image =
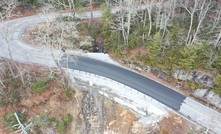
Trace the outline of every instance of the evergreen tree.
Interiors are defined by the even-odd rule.
[[[178,66],[179,69],[184,69],[182,70],[188,71],[196,68],[196,63],[195,61],[197,57],[196,49],[197,50],[196,46],[192,45],[188,45],[188,46],[183,47],[180,52],[181,54],[181,58],[179,59]]]
[[[169,69],[169,71],[175,68],[179,68],[178,65],[179,60],[181,57],[181,53],[180,55],[179,49],[180,49],[178,45],[172,45],[168,47],[166,51],[166,55],[164,57],[164,64],[165,68]]]
[[[148,57],[151,65],[155,67],[156,66],[160,63],[161,55],[160,56],[162,48],[161,44],[162,42],[161,37],[159,32],[154,35],[152,40],[149,46],[148,45],[148,50],[149,54]]]
[[[215,81],[216,86],[217,87],[213,88],[214,92],[221,96],[221,75],[219,75],[221,74],[217,75]]]
[[[108,39],[109,41],[111,31],[110,27],[112,19],[111,8],[108,6],[101,5],[103,6],[101,6],[102,12],[102,21],[101,19],[102,27],[102,34],[104,41],[105,44],[109,44]]]
[[[221,72],[221,50],[219,50],[219,51],[215,56],[215,63],[214,61],[213,66],[217,69],[220,74]]]

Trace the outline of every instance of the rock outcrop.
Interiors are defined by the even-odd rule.
[[[207,89],[198,89],[194,91],[193,94],[195,96],[205,99],[211,103],[215,105],[220,108],[221,108],[221,97],[220,99],[219,95],[215,94],[214,91]]]
[[[209,89],[212,88],[215,86],[215,78],[212,77],[204,74],[200,72],[192,71],[186,72],[181,70],[175,69],[173,69],[173,78],[174,78],[181,81],[191,81],[202,85],[205,89],[198,89],[194,91],[190,89],[188,91],[192,93],[193,96],[199,97],[206,100],[215,105],[218,107],[221,107],[221,98],[211,90]],[[168,81],[169,77],[166,73],[161,71],[157,69],[154,69],[149,66],[143,66],[138,63],[122,60],[122,63],[127,65],[131,68],[139,71],[143,71],[148,73],[152,73],[159,78],[165,81]]]
[[[188,80],[191,81],[201,84],[205,87],[211,88],[215,86],[215,79],[212,77],[199,72],[193,71],[187,72],[181,71],[183,70],[178,70],[174,69],[173,72],[173,74],[174,78],[179,80],[186,81]]]

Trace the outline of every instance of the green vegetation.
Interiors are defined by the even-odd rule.
[[[3,84],[8,88],[6,88],[4,89],[1,96],[0,97],[0,106],[3,106],[14,105],[20,102],[21,98],[20,91],[20,86],[16,80],[12,77],[11,76],[9,77],[5,80]]]
[[[25,3],[33,6],[38,6],[39,2],[38,4],[38,0],[21,0]]]
[[[19,85],[12,76],[11,76],[7,78],[4,83],[5,84],[10,87],[14,90],[16,90],[19,86]]]
[[[75,6],[75,7],[79,7],[79,8],[83,7],[87,7],[90,6],[90,2],[89,1],[79,0],[73,0],[73,2]],[[99,6],[104,3],[105,3],[105,0],[93,0],[93,5]],[[69,1],[70,0],[59,0],[66,5],[68,5]]]
[[[120,25],[118,21],[121,14],[120,13],[112,15],[110,11],[110,7],[102,6],[102,12],[103,16],[101,22],[102,25],[101,32],[104,42],[108,50],[113,52],[119,57],[124,57],[130,55],[129,51],[138,47],[145,47],[149,54],[145,55],[140,55],[139,60],[143,58],[146,63],[154,67],[159,67],[163,69],[168,69],[175,68],[184,70],[188,71],[200,68],[207,70],[215,69],[220,72],[221,65],[220,50],[214,49],[207,41],[201,40],[201,42],[195,42],[192,44],[186,44],[185,39],[185,35],[187,34],[188,30],[187,30],[190,24],[190,18],[183,19],[182,16],[177,16],[172,19],[168,24],[168,25],[163,37],[163,31],[157,27],[155,23],[156,19],[153,15],[152,26],[152,30],[150,36],[151,37],[147,37],[148,31],[150,29],[149,24],[149,20],[144,18],[145,11],[141,11],[135,16],[131,22],[131,30],[129,38],[129,46],[124,46],[122,41],[123,37],[121,30],[112,29],[113,26],[111,24],[115,23],[116,25]],[[193,29],[197,27],[197,16],[195,16],[193,20]],[[203,33],[200,33],[202,38],[204,38]],[[211,58],[213,58],[213,62]]]
[[[162,49],[161,43],[162,43],[161,37],[159,32],[157,33],[153,36],[153,38],[148,47],[148,53],[149,51],[148,58],[150,62],[150,65],[154,67],[155,67],[159,64],[161,60],[161,55],[160,57]]]
[[[48,85],[47,81],[39,80],[41,81],[38,81],[32,84],[31,89],[32,92],[38,94],[40,94],[44,92],[49,89],[49,83]]]
[[[75,22],[73,21],[77,22],[82,20],[81,19],[76,17],[74,18],[71,16],[60,16],[55,19],[58,21],[71,22]]]
[[[67,98],[72,99],[72,97],[75,93],[76,91],[70,87],[68,87],[68,88],[64,90],[64,94]]]
[[[170,18],[166,25],[162,25],[160,21],[160,17],[154,14],[152,14],[151,24],[151,31],[149,36],[150,25],[150,21],[148,18],[148,12],[145,10],[137,12],[137,14],[133,16],[130,22],[130,29],[129,40],[128,45],[124,45],[123,36],[125,36],[122,31],[122,18],[124,18],[124,30],[127,30],[127,23],[126,21],[129,14],[126,9],[115,14],[111,14],[110,7],[103,5],[101,7],[103,16],[101,20],[101,25],[100,32],[103,39],[106,50],[113,53],[120,58],[125,58],[130,57],[131,54],[130,51],[137,48],[144,48],[147,52],[147,54],[136,54],[136,58],[133,60],[139,60],[146,64],[165,72],[169,75],[172,75],[171,69],[179,69],[185,71],[190,71],[194,70],[201,69],[208,71],[216,75],[221,74],[221,47],[219,46],[214,47],[214,36],[215,40],[220,31],[213,27],[211,23],[215,19],[207,13],[204,20],[202,21],[200,29],[196,35],[196,39],[192,42],[195,33],[199,22],[199,17],[195,14],[199,14],[199,11],[196,12],[192,19],[193,21],[189,39],[187,39],[188,30],[190,26],[191,18],[185,9],[180,14]],[[195,89],[203,86],[195,83],[185,82],[186,87]],[[213,89],[218,95],[221,91],[221,85],[217,84],[217,87]],[[217,6],[212,3],[213,9],[210,10],[216,10]],[[162,17],[167,11],[162,10],[161,13]],[[152,8],[152,13],[157,12],[158,11]],[[219,26],[221,23],[217,23]]]
[[[64,121],[63,121],[59,123],[58,126],[58,132],[62,134],[66,132],[66,125]]]
[[[58,122],[56,118],[55,117],[51,117],[46,113],[44,114],[43,114],[34,119],[32,119],[32,124],[33,122],[34,126],[43,130],[44,130],[51,126],[52,125],[54,125],[55,126]]]
[[[55,118],[57,117],[50,116],[50,115],[46,113],[44,114],[43,114],[34,119],[32,119],[32,122],[36,128],[38,128],[34,131],[38,131],[38,133],[41,129],[41,131],[42,131],[50,127],[51,126],[56,126],[59,133],[63,134],[66,133],[67,126],[71,123],[73,119],[72,115],[68,114],[64,115],[63,119],[61,121],[57,121],[59,120]],[[40,130],[36,130],[38,129],[40,129]]]
[[[68,115],[65,115],[63,121],[64,119],[65,124],[68,125],[72,122],[72,116],[70,114],[66,114]]]
[[[66,115],[65,115],[62,121],[57,124],[59,125],[57,125],[59,133],[64,134],[62,133],[66,133],[66,129],[68,125],[72,122],[72,115],[68,114]]]
[[[183,84],[183,87],[186,88],[194,90],[199,89],[201,89],[203,86],[201,84],[189,81],[185,81]]]
[[[214,92],[218,94],[220,97],[221,95],[221,75],[217,75],[216,78],[215,82],[216,86],[216,87],[213,88]]]
[[[15,116],[14,113],[9,113],[11,114],[7,114],[4,118],[4,125],[7,127],[12,129],[13,130],[18,130],[18,127],[19,125]],[[26,118],[26,114],[24,113],[18,112],[17,114],[20,121],[20,122],[24,123],[24,122]]]
[[[100,24],[95,22],[89,23],[91,24],[84,22],[86,23],[82,23],[77,26],[78,31],[84,31],[84,33],[80,33],[82,37],[83,36],[89,36],[89,35],[94,39],[96,39],[98,35],[99,35],[101,31],[100,28]]]

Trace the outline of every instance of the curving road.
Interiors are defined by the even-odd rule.
[[[185,117],[187,117],[193,121],[202,125],[208,128],[217,133],[221,133],[221,114],[209,108],[204,106],[189,98],[163,85],[156,82],[136,73],[121,67],[111,64],[93,59],[87,57],[79,56],[77,63],[69,61],[68,64],[68,68],[80,70],[88,72],[107,77],[131,87],[157,100],[162,103],[171,108]],[[56,14],[42,15],[38,15],[21,18],[10,21],[0,23],[0,56],[6,58],[12,58],[13,60],[25,63],[39,64],[45,66],[56,67],[56,61],[55,63],[51,55],[57,60],[61,60],[61,64],[65,67],[67,67],[65,56],[61,51],[53,50],[49,50],[37,48],[31,46],[25,43],[22,39],[22,34],[28,26],[33,25],[47,21],[54,21],[57,15]],[[85,12],[76,14],[78,17],[85,18],[90,17],[90,12]],[[94,17],[100,17],[101,15],[100,11],[94,11]],[[113,10],[114,13],[118,10]]]
[[[167,87],[156,82],[141,75],[121,67],[105,62],[104,62],[86,57],[78,57],[78,59],[77,63],[76,63],[69,61],[68,66],[68,68],[74,69],[82,71],[88,72],[102,76],[106,77],[119,82],[123,84],[133,88],[155,99],[176,111],[179,111],[182,104],[186,97],[183,95]],[[66,67],[66,63],[63,63],[63,66]]]

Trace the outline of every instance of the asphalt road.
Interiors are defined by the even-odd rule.
[[[69,68],[88,72],[103,76],[109,78],[133,88],[155,99],[176,111],[185,117],[187,117],[191,120],[208,128],[217,133],[221,133],[221,114],[195,101],[190,98],[183,95],[161,84],[151,80],[143,76],[136,73],[120,67],[115,65],[104,62],[81,56],[76,63],[69,61]],[[38,14],[40,15],[31,16],[20,18],[6,22],[0,22],[0,57],[11,58],[15,61],[31,64],[36,64],[51,67],[58,67],[54,59],[60,60],[61,56],[64,54],[60,50],[46,49],[34,47],[24,42],[22,38],[22,34],[27,27],[33,25],[47,21],[53,21],[59,15],[55,14]],[[90,17],[90,12],[82,12],[75,15],[81,18],[86,18]],[[96,10],[94,13],[94,17],[101,17],[101,12]],[[111,11],[115,12],[119,9]],[[67,60],[64,58],[63,62]],[[74,54],[71,51],[70,54]]]
[[[169,88],[150,79],[134,72],[118,66],[105,62],[86,57],[78,57],[78,59],[76,63],[71,61],[69,61],[68,66],[68,68],[73,69],[79,70],[92,73],[95,74],[109,78],[116,81],[133,88],[155,99],[176,111],[179,111],[182,104],[186,97],[183,95]],[[67,67],[67,63],[60,63],[63,64],[63,67]]]

